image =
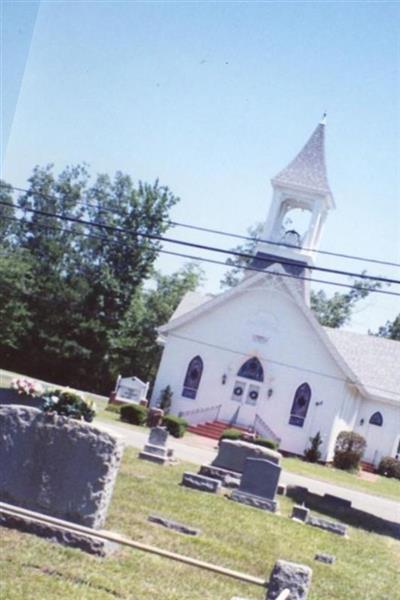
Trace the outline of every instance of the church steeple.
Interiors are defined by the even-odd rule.
[[[290,163],[271,180],[273,196],[267,219],[264,226],[261,241],[257,245],[254,265],[265,268],[276,263],[281,263],[282,267],[293,275],[299,275],[306,272],[308,266],[313,264],[316,250],[319,244],[323,226],[328,213],[335,205],[328,181],[325,160],[325,139],[326,115],[324,115],[305,145]],[[306,298],[308,294],[305,288]]]
[[[327,176],[325,160],[325,140],[326,112],[309,139],[301,150],[288,166],[278,173],[271,181],[273,185],[287,186],[314,192],[325,194],[332,208],[334,203]]]

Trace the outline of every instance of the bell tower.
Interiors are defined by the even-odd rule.
[[[310,277],[309,267],[315,263],[315,252],[318,248],[324,224],[329,211],[336,207],[328,182],[325,161],[325,138],[326,116],[325,114],[305,145],[293,160],[271,180],[273,191],[272,201],[261,238],[256,247],[256,254],[252,264],[258,268],[266,268],[278,262],[288,274]],[[306,300],[309,294],[305,288]]]

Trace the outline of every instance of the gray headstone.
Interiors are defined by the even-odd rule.
[[[166,428],[159,426],[151,428],[148,440],[148,444],[158,446],[166,446],[167,441],[168,437],[168,432]]]
[[[188,472],[184,472],[181,484],[184,486],[199,490],[208,492],[212,493],[216,493],[220,491],[221,487],[221,481],[197,474]]]
[[[347,526],[341,523],[328,520],[312,516],[309,516],[307,520],[307,524],[330,532],[339,535],[346,536],[348,531]]]
[[[290,600],[306,600],[310,588],[312,576],[312,569],[307,566],[282,560],[278,560],[275,564],[268,584],[268,591],[266,596],[266,600],[276,600],[281,592],[287,589],[290,589]]]
[[[316,560],[320,562],[322,562],[326,564],[332,564],[336,561],[336,557],[333,555],[331,555],[323,553],[317,553],[314,558]]]
[[[229,440],[221,440],[217,456],[212,463],[213,466],[220,467],[224,469],[242,473],[244,469],[246,458],[262,458],[279,465],[281,457],[280,453],[248,442]]]
[[[256,458],[247,458],[239,489],[240,491],[255,495],[266,499],[273,500],[276,494],[281,471],[281,467],[274,463],[267,460]]]
[[[292,513],[291,518],[300,521],[305,522],[303,523],[307,522],[310,512],[310,510],[304,506],[298,505],[294,505],[292,509]]]
[[[121,458],[123,446],[121,442],[109,434],[99,430],[87,423],[49,413],[45,413],[35,408],[20,406],[0,406],[0,500],[12,504],[90,527],[100,528],[105,520]]]

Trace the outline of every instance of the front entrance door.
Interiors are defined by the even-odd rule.
[[[249,381],[245,379],[237,378],[234,383],[231,395],[231,399],[234,410],[232,417],[233,421],[232,426],[236,423],[239,425],[250,426],[253,424],[256,412],[258,402],[261,390],[261,385],[254,381]]]

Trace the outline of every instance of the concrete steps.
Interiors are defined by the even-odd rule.
[[[247,429],[239,426],[233,425],[232,426],[227,423],[222,422],[219,421],[207,422],[196,425],[190,425],[186,430],[197,435],[217,440],[218,440],[225,429],[234,428],[240,431],[244,432],[248,431]]]

